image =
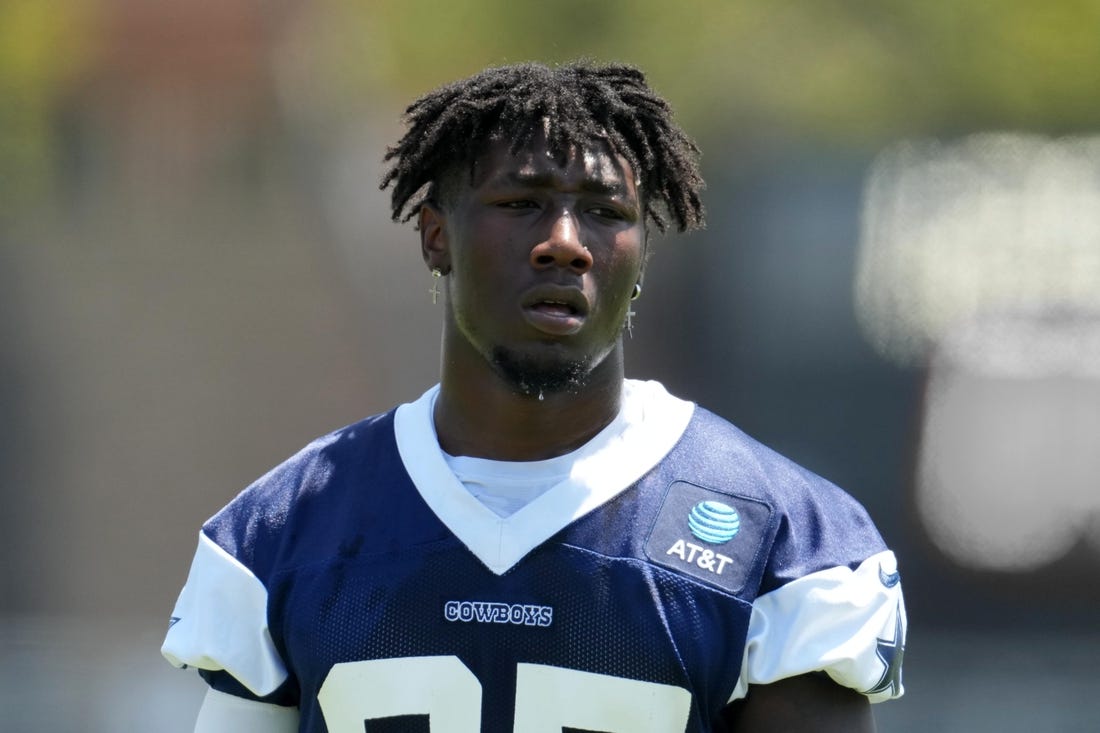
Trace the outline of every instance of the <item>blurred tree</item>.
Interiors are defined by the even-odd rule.
[[[304,17],[288,54],[273,60],[283,77],[297,80],[283,92],[300,96],[283,110],[310,110],[315,124],[335,115],[358,117],[364,109],[381,109],[488,65],[536,59],[554,62],[584,56],[637,63],[675,106],[688,128],[702,139],[725,137],[724,146],[733,150],[801,140],[873,150],[898,137],[959,135],[976,130],[1013,129],[1057,134],[1095,130],[1100,124],[1100,43],[1100,0],[680,0],[631,0],[523,2],[512,0],[319,0],[280,0],[255,5],[258,13]],[[61,4],[22,0],[0,0],[0,213],[18,208],[48,188],[58,159],[60,102],[77,83],[102,30],[94,18],[119,0],[69,0]],[[187,7],[187,0],[161,0],[163,5]]]
[[[370,81],[417,92],[491,64],[533,59],[560,61],[583,55],[638,63],[671,100],[692,129],[719,130],[733,125],[744,136],[782,139],[791,136],[875,147],[898,136],[957,133],[990,127],[1077,131],[1100,125],[1100,42],[1100,0],[962,0],[957,2],[916,0],[681,0],[606,0],[599,4],[573,0],[533,3],[504,0],[467,0],[440,5],[429,0],[329,0],[338,25],[347,37],[344,81]]]
[[[54,4],[28,0],[0,0],[0,219],[34,200],[48,187],[56,154],[54,132],[58,101],[87,57],[91,35],[88,30],[89,4],[81,2],[68,2],[62,12]]]

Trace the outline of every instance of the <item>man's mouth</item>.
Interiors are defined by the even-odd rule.
[[[550,335],[559,336],[571,335],[579,330],[583,326],[588,309],[587,301],[579,290],[565,290],[558,292],[534,292],[524,299],[523,306],[524,316],[528,323],[536,329]]]
[[[577,314],[577,309],[569,303],[558,300],[545,300],[534,303],[530,308],[548,314],[563,316],[571,316]]]

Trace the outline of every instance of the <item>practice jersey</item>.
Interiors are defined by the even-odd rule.
[[[419,733],[710,731],[722,708],[757,685],[817,670],[877,701],[900,695],[906,618],[896,562],[862,507],[842,490],[763,446],[714,414],[670,395],[656,382],[626,382],[622,431],[579,453],[568,477],[510,516],[500,517],[471,496],[448,469],[434,432],[431,407],[438,386],[419,399],[321,438],[253,484],[204,525],[188,580],[177,603],[162,651],[177,666],[196,666],[212,687],[231,694],[300,708],[300,731]]]

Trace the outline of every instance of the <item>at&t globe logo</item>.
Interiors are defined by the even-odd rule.
[[[721,502],[708,500],[696,504],[691,510],[688,517],[688,525],[692,535],[698,539],[710,544],[722,544],[731,540],[739,532],[741,524],[740,514],[735,509]]]

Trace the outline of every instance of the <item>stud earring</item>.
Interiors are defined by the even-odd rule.
[[[438,286],[439,280],[443,274],[440,268],[436,267],[431,268],[432,283],[432,287],[429,291],[433,305],[437,304],[437,298],[440,293]]]

